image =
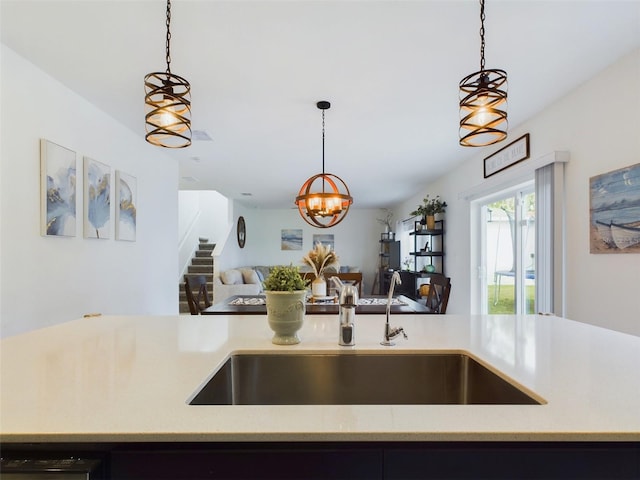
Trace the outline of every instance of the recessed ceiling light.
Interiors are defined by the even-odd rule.
[[[241,195],[244,196],[252,196],[252,193],[246,192],[242,192]]]
[[[212,141],[212,138],[206,131],[202,130],[193,130],[192,133],[192,139],[196,141]]]

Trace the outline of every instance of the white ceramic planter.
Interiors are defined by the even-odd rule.
[[[267,318],[270,328],[275,332],[271,342],[278,345],[292,345],[300,342],[297,332],[299,331],[303,324],[305,313],[305,302],[306,290],[300,290],[291,292],[265,291],[266,298]]]

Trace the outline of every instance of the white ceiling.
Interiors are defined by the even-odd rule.
[[[229,197],[273,208],[289,208],[303,180],[321,171],[321,114],[315,102],[326,99],[333,104],[326,114],[326,170],[345,179],[354,198],[354,208],[388,207],[422,190],[426,184],[479,151],[458,145],[458,81],[480,68],[479,5],[477,1],[436,0],[412,1],[264,1],[172,0],[171,72],[185,77],[192,85],[192,128],[207,132],[214,141],[196,141],[190,148],[168,151],[179,162],[181,177],[193,177],[196,181],[180,180],[182,189],[215,189]],[[2,42],[139,134],[144,137],[143,77],[149,72],[165,70],[165,0],[42,0],[1,0]],[[486,67],[506,69],[509,80],[508,116],[512,129],[622,56],[640,46],[640,1],[486,0]],[[501,147],[488,147],[487,155]]]

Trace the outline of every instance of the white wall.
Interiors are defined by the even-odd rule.
[[[292,264],[302,266],[302,257],[313,248],[313,234],[334,234],[335,247],[341,266],[359,267],[363,274],[363,293],[370,294],[377,268],[379,256],[379,239],[383,228],[375,219],[381,216],[380,210],[351,208],[346,217],[340,224],[329,229],[315,228],[305,223],[296,209],[257,209],[247,208],[235,201],[233,213],[233,224],[226,243],[220,257],[216,259],[216,270],[220,271],[230,268],[243,266]],[[303,245],[302,250],[291,251],[281,250],[281,229],[303,229]],[[239,248],[236,239],[236,222],[239,215],[244,216],[246,224],[246,241],[244,250]]]
[[[146,143],[142,135],[130,131],[2,44],[1,178],[1,246],[0,321],[2,337],[74,319],[90,312],[109,314],[173,314],[178,312],[177,260],[178,226],[177,200],[178,166],[163,151]],[[111,238],[106,240],[84,239],[82,235],[82,159],[84,155],[110,165],[113,176],[117,168],[136,177],[138,190],[137,241],[127,242],[114,240],[114,200],[112,188]],[[40,236],[40,138],[44,138],[75,151],[78,163],[77,236],[70,239]]]
[[[589,178],[593,176],[640,162],[640,118],[637,113],[640,109],[640,50],[636,50],[533,118],[509,132],[509,141],[529,132],[531,136],[531,157],[536,158],[557,151],[570,151],[571,158],[566,168],[567,219],[567,288],[566,292],[567,316],[572,319],[629,333],[640,335],[640,303],[637,298],[640,287],[640,254],[589,254]],[[483,182],[483,159],[504,145],[500,144],[479,150],[474,158],[432,184],[425,186],[424,192],[404,202],[397,210],[397,214],[404,217],[419,204],[424,194],[441,195],[449,205],[446,214],[446,263],[447,272],[452,278],[453,285],[448,313],[470,312],[470,278],[475,272],[470,269],[470,215],[468,202],[458,198],[459,193]]]
[[[637,296],[640,291],[640,254],[589,254],[589,178],[619,168],[640,163],[640,48],[585,85],[573,95],[558,103],[547,115],[556,122],[555,127],[562,125],[565,132],[562,137],[551,122],[539,122],[540,141],[547,145],[567,145],[572,158],[566,168],[566,190],[568,202],[567,219],[567,317],[640,335],[640,303]]]
[[[215,191],[199,191],[200,201],[200,207],[202,214],[200,222],[200,228],[201,236],[208,239],[212,244],[223,240],[232,222],[231,209],[231,203],[226,197]]]
[[[181,243],[195,227],[200,215],[200,197],[198,191],[181,191],[178,192],[178,238]]]

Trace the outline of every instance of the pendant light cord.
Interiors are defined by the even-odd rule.
[[[480,0],[480,12],[481,26],[480,31],[481,43],[481,47],[480,51],[481,55],[480,71],[484,71],[485,67],[485,30],[484,26],[485,16],[485,12],[484,10],[485,4],[484,0]]]
[[[167,64],[166,73],[170,74],[170,65],[171,61],[170,50],[170,43],[171,35],[170,31],[171,11],[171,4],[170,0],[167,0],[166,19],[166,26],[167,30],[166,35],[166,62]]]

